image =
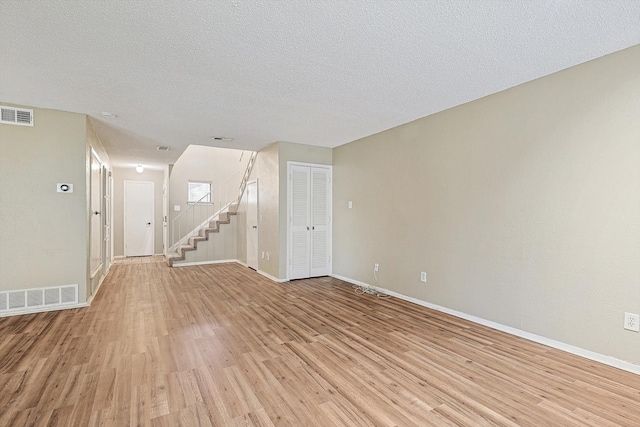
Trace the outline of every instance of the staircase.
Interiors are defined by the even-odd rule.
[[[167,262],[170,267],[173,267],[174,262],[183,261],[185,260],[185,253],[189,251],[193,251],[197,250],[198,242],[208,241],[211,233],[219,233],[221,225],[230,224],[231,220],[230,217],[237,214],[238,203],[235,203],[228,206],[225,211],[219,214],[218,218],[209,222],[205,227],[201,228],[197,231],[197,234],[188,238],[187,243],[180,245],[176,248],[175,252],[168,255]]]
[[[231,216],[237,214],[237,210],[250,177],[253,166],[257,157],[258,152],[252,152],[239,187],[239,193],[238,197],[224,207],[204,224],[192,230],[179,240],[175,246],[170,248],[170,253],[167,257],[167,262],[170,267],[173,267],[175,262],[184,261],[186,252],[195,251],[198,249],[198,242],[208,241],[212,233],[220,233],[220,227],[231,223]]]

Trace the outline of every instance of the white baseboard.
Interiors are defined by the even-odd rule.
[[[127,257],[124,256],[115,256],[113,257],[114,261],[116,259],[123,259]]]
[[[521,330],[495,322],[461,312],[401,294],[387,289],[381,288],[352,279],[338,275],[332,273],[331,277],[350,283],[365,287],[373,287],[380,292],[415,304],[441,312],[473,322],[494,329],[554,348],[601,363],[636,374],[640,375],[640,365],[638,365],[568,344]]]
[[[186,267],[190,266],[207,265],[211,264],[230,263],[237,262],[237,260],[233,259],[228,259],[226,260],[222,260],[202,261],[198,262],[176,263],[174,261],[173,267]]]
[[[108,274],[111,268],[111,264],[110,263],[109,267],[105,273],[101,278],[99,281],[98,285],[94,291],[93,295],[91,295],[87,298],[87,302],[86,305],[89,306],[92,302],[95,297],[98,293],[101,286]]]
[[[14,316],[19,315],[34,314],[38,313],[54,311],[70,309],[89,307],[89,303],[79,303],[77,304],[67,305],[63,305],[48,307],[40,307],[29,309],[20,310],[16,310],[9,312],[0,312],[0,318]]]
[[[234,262],[248,268],[247,264],[237,259],[229,259],[227,260],[203,261],[199,262],[181,263],[174,263],[172,267],[184,267],[201,265],[205,265],[225,263],[230,263]],[[280,283],[287,282],[289,279],[279,279],[263,271],[259,270],[254,270],[259,274],[275,282]]]
[[[289,280],[287,279],[280,279],[273,276],[263,271],[259,270],[257,270],[257,273],[275,282],[280,283],[286,282]]]

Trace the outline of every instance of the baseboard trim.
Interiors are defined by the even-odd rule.
[[[79,304],[65,305],[61,305],[53,307],[41,307],[30,309],[21,310],[17,310],[10,312],[4,312],[0,313],[0,318],[13,316],[20,315],[34,314],[46,312],[63,310],[88,307],[90,305],[87,303],[77,303]]]
[[[199,262],[181,263],[174,263],[172,267],[184,267],[201,265],[205,265],[227,263],[237,263],[245,267],[249,268],[247,264],[237,259],[229,259],[227,260],[203,261]],[[259,270],[254,270],[259,274],[275,282],[280,283],[287,282],[289,279],[279,279],[263,271]]]
[[[105,273],[99,281],[98,285],[96,288],[94,293],[87,298],[87,306],[91,305],[92,302],[95,297],[98,293],[100,289],[102,284],[108,275],[109,272],[111,268],[111,264],[110,263],[109,267]]]
[[[265,272],[260,270],[256,270],[258,274],[259,274],[275,282],[280,283],[286,282],[289,280],[287,279],[279,279]]]
[[[219,260],[203,261],[197,262],[179,263],[175,263],[174,262],[173,267],[186,267],[191,266],[206,265],[213,264],[230,263],[237,262],[237,260],[233,259],[228,259],[226,260]]]
[[[380,292],[397,298],[412,303],[476,323],[494,329],[563,351],[597,362],[639,375],[640,375],[640,365],[635,364],[558,341],[531,333],[498,323],[441,306],[395,292],[387,289],[381,288],[339,275],[331,274],[331,277],[360,286],[369,287],[373,287]]]

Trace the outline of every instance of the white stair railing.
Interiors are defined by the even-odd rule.
[[[249,159],[240,183],[239,194],[235,190],[242,169],[235,171],[223,180],[210,192],[204,195],[196,203],[190,203],[186,210],[172,220],[171,227],[171,237],[170,241],[169,252],[175,252],[180,245],[187,244],[190,237],[197,235],[202,228],[208,227],[209,223],[218,219],[221,213],[225,212],[233,208],[239,204],[245,189],[258,153],[254,151]],[[218,196],[217,201],[217,207],[213,202],[212,192]]]
[[[188,208],[171,221],[171,239],[169,252],[175,251],[178,246],[185,243],[191,237],[196,234],[201,227],[207,225],[211,218],[215,217],[214,205],[211,201],[211,192],[208,192],[197,201],[189,205]]]
[[[236,203],[239,204],[241,200],[251,174],[253,166],[258,155],[259,152],[253,151],[249,160],[243,176],[242,180],[240,184],[239,193]]]

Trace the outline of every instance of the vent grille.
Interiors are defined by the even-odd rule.
[[[39,306],[43,304],[43,294],[42,290],[31,290],[26,292],[27,296],[27,306],[30,307]]]
[[[34,126],[34,121],[33,110],[4,106],[0,106],[0,123],[24,126]]]
[[[60,302],[60,292],[59,288],[48,288],[44,290],[45,300],[45,305],[55,304],[59,304]]]
[[[13,313],[11,312],[37,311],[42,308],[53,308],[58,307],[63,308],[66,306],[78,304],[78,285],[63,286],[10,291],[4,292],[0,292],[0,315]]]

